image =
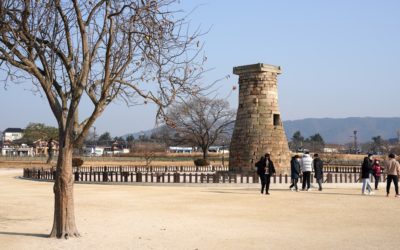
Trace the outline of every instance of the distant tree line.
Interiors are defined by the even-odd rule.
[[[370,141],[363,143],[358,144],[360,145],[354,145],[354,142],[348,143],[344,145],[346,148],[345,153],[364,153],[383,154],[387,154],[391,152],[396,154],[400,154],[400,140],[385,140],[379,135],[371,137]],[[323,152],[326,143],[321,135],[317,133],[306,138],[302,135],[300,131],[296,131],[292,136],[289,142],[289,146],[292,151],[295,152],[308,150],[314,152]]]
[[[307,138],[304,138],[300,131],[296,131],[293,135],[289,144],[290,149],[294,152],[308,150],[314,152],[322,152],[325,146],[325,142],[322,136],[318,133],[314,134]]]

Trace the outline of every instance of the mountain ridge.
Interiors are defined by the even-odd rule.
[[[398,138],[396,133],[400,128],[400,117],[357,117],[335,118],[308,118],[293,120],[287,120],[283,122],[287,138],[290,142],[291,137],[296,131],[300,131],[302,135],[306,138],[317,133],[320,133],[326,143],[343,144],[353,142],[353,131],[357,130],[358,143],[370,142],[372,137],[380,135],[384,139]],[[155,128],[148,130],[127,134],[122,137],[125,137],[131,134],[136,138],[141,134],[149,136],[159,128]]]

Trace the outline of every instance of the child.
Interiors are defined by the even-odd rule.
[[[379,160],[377,159],[374,160],[372,171],[373,169],[373,175],[375,179],[375,190],[378,190],[378,186],[380,179],[383,168],[384,169],[380,164]]]

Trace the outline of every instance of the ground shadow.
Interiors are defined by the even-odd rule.
[[[213,190],[206,190],[201,192],[214,193],[224,193],[229,194],[227,193],[233,194],[244,195],[248,195],[253,193],[258,193],[260,189],[250,188],[248,189],[240,189],[220,190],[217,189]],[[325,191],[320,192],[315,190],[313,191],[299,191],[299,194],[314,195],[323,195],[344,196],[355,196],[362,197],[361,192],[360,194],[354,193],[343,193],[339,191],[340,192],[323,192]],[[279,192],[291,192],[291,190],[286,188],[273,188],[275,189],[270,189],[271,194],[272,193],[276,191]],[[369,197],[382,198],[387,198],[386,196],[378,195],[373,195]],[[239,191],[246,191],[244,192],[237,192]],[[326,188],[329,189],[331,188]]]
[[[7,235],[24,236],[31,237],[48,238],[49,236],[49,234],[41,234],[29,233],[13,232],[6,232],[0,231],[0,235]]]

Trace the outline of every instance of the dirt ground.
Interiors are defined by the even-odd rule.
[[[52,183],[24,180],[16,178],[23,172],[18,169],[0,169],[0,249],[240,249],[400,249],[399,225],[400,221],[400,200],[393,197],[386,198],[383,191],[378,191],[375,196],[361,196],[359,184],[345,185],[340,188],[325,188],[323,192],[314,191],[306,192],[290,192],[287,187],[273,184],[270,196],[259,194],[258,185],[229,187],[223,186],[215,187],[139,186],[75,184],[75,206],[76,222],[82,237],[77,239],[61,240],[46,238],[52,227],[53,200]]]

